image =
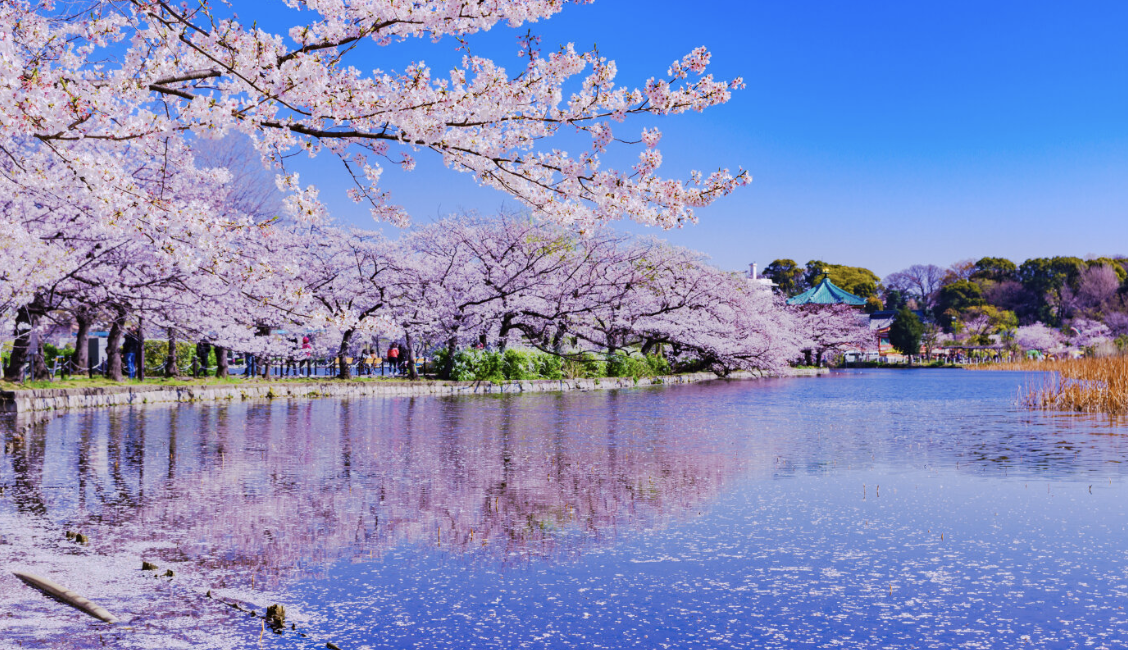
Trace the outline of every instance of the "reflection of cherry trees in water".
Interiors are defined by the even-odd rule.
[[[295,573],[319,572],[335,560],[378,556],[406,544],[428,544],[445,551],[507,562],[574,553],[614,537],[619,527],[655,527],[715,496],[742,461],[719,441],[690,434],[695,428],[666,412],[644,413],[629,397],[611,392],[602,394],[530,396],[475,399],[403,399],[135,409],[68,415],[29,430],[9,459],[17,504],[29,514],[45,515],[67,527],[96,529],[96,542],[116,545],[135,542],[157,545],[162,561],[190,561],[213,571],[217,586],[243,584],[251,578],[268,582]]]

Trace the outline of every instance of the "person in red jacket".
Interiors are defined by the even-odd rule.
[[[387,354],[388,363],[391,368],[391,374],[397,374],[399,361],[399,348],[395,343],[389,346]]]

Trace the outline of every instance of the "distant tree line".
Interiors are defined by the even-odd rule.
[[[1059,256],[1029,259],[1019,264],[1003,257],[985,257],[978,260],[964,260],[945,268],[931,264],[916,264],[881,278],[868,269],[811,260],[804,267],[789,259],[776,259],[762,273],[776,284],[778,291],[792,297],[810,288],[828,276],[839,287],[867,299],[867,311],[912,309],[932,323],[936,334],[984,344],[1038,327],[1039,340],[1047,340],[1042,329],[1060,331],[1065,338],[1075,337],[1089,343],[1107,339],[1128,343],[1128,256],[1083,258]]]

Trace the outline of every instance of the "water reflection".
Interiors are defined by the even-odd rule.
[[[566,395],[477,399],[407,399],[234,405],[95,411],[66,415],[29,429],[6,459],[4,475],[12,477],[12,503],[24,514],[46,517],[64,529],[96,529],[98,539],[141,538],[165,541],[161,560],[194,562],[220,576],[217,587],[241,580],[293,577],[295,572],[317,571],[337,560],[376,557],[403,544],[428,544],[451,552],[480,554],[504,562],[574,553],[616,537],[620,527],[654,527],[716,495],[739,466],[747,471],[751,458],[718,448],[719,439],[689,442],[673,427],[650,418],[619,417],[620,394],[605,393],[577,400]]]
[[[205,597],[206,590],[257,605],[282,602],[319,642],[288,636],[264,641],[269,647],[323,647],[326,638],[348,647],[657,647],[791,647],[801,644],[853,647],[1066,646],[1128,635],[1128,619],[1116,608],[1128,589],[1124,567],[1126,426],[1102,416],[1022,412],[1013,405],[1021,375],[923,371],[844,373],[821,379],[718,383],[664,389],[499,397],[342,400],[141,408],[62,414],[44,423],[6,422],[0,472],[0,563],[57,572],[137,623],[110,633],[60,614],[57,605],[16,590],[0,575],[0,618],[14,637],[35,647],[241,647],[258,642],[260,624]],[[137,577],[140,557],[177,568],[174,582]],[[66,528],[90,533],[89,548],[60,541]]]

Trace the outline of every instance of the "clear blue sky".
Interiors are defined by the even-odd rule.
[[[744,166],[755,182],[700,213],[698,225],[658,235],[708,253],[719,266],[735,269],[781,257],[867,266],[882,276],[917,262],[942,264],[991,254],[1020,260],[1048,255],[1128,254],[1128,3],[972,2],[698,2],[598,0],[591,6],[568,6],[559,17],[532,26],[546,49],[568,41],[583,49],[595,43],[603,55],[617,61],[622,84],[638,86],[694,47],[705,44],[714,54],[712,72],[721,77],[743,76],[748,86],[727,105],[698,114],[660,119],[665,173],[684,177],[686,170]],[[477,187],[470,176],[446,170],[434,157],[421,153],[415,173],[387,169],[384,184],[420,223],[465,207],[488,211],[504,203],[503,194]],[[341,221],[370,227],[367,211],[344,198],[339,170],[326,156],[298,167],[304,178],[324,185],[323,195]],[[450,44],[416,43],[363,52],[359,67],[399,68],[417,57],[441,70],[457,59]],[[515,68],[515,30],[500,28],[471,40],[474,49]],[[260,3],[235,3],[243,18],[263,18]]]

